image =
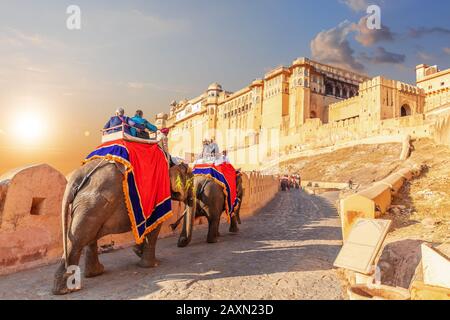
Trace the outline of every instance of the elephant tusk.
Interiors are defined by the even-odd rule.
[[[173,232],[177,228],[181,221],[184,217],[187,212],[188,208],[187,206],[183,213],[180,217],[181,218],[178,218],[176,222],[172,224],[170,224],[170,226]]]

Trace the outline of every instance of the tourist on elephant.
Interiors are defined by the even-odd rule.
[[[220,155],[220,151],[218,146],[216,142],[215,143],[214,139],[215,138],[211,139],[209,144],[210,148],[210,153],[212,157],[216,157]]]
[[[136,137],[146,139],[150,139],[149,133],[145,130],[147,129],[152,132],[156,132],[157,131],[157,127],[150,123],[147,119],[143,118],[143,111],[141,110],[137,110],[134,117],[130,119],[135,123],[135,126],[131,128],[131,134]]]
[[[161,128],[163,129],[159,130],[158,138],[160,147],[164,150],[166,154],[169,154],[168,141],[168,137],[169,129],[167,128]]]
[[[208,139],[204,139],[203,142],[203,147],[202,151],[199,155],[198,159],[205,159],[211,156],[211,152],[210,141]]]
[[[115,113],[115,116],[111,117],[109,121],[105,124],[104,129],[109,134],[120,131],[123,129],[119,127],[120,125],[124,124],[124,132],[131,135],[131,131],[130,128],[134,126],[135,122],[130,119],[129,117],[125,116],[125,112],[123,108],[118,108]],[[115,128],[113,129],[110,128]],[[110,130],[107,129],[112,129]]]

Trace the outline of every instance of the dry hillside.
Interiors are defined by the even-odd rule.
[[[424,163],[426,167],[421,176],[405,184],[398,196],[394,198],[393,207],[390,211],[388,218],[393,219],[395,230],[389,236],[397,239],[409,235],[415,235],[418,239],[434,242],[445,242],[450,241],[450,148],[443,146],[436,146],[431,140],[425,139],[413,143],[414,149],[411,159],[418,163]]]
[[[286,172],[291,174],[300,173],[303,180],[310,180],[330,182],[347,182],[351,179],[355,183],[365,185],[383,179],[396,169],[402,163],[399,159],[401,148],[401,144],[391,143],[393,144],[369,145],[362,145],[338,150],[334,152],[310,157],[298,158],[294,160],[284,162],[280,164],[280,169],[282,173]]]
[[[384,218],[393,219],[393,230],[389,235],[390,241],[402,238],[413,238],[440,243],[450,241],[450,147],[435,145],[431,139],[421,139],[413,142],[410,160],[418,164],[424,164],[425,168],[421,176],[405,184],[398,196],[393,199],[393,205],[389,212]],[[384,178],[401,166],[403,162],[399,160],[401,149],[401,144],[383,144],[381,145],[361,145],[311,157],[305,157],[281,163],[280,168],[282,173],[300,173],[303,180],[310,180],[334,182],[346,182],[351,178],[353,182],[364,186]]]

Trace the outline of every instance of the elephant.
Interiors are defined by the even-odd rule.
[[[207,177],[199,175],[194,175],[194,193],[195,195],[193,209],[185,213],[183,223],[182,230],[179,237],[178,243],[178,247],[186,247],[190,242],[192,238],[194,219],[197,217],[203,216],[207,218],[209,226],[207,238],[207,243],[216,243],[219,235],[220,218],[225,209],[225,196],[222,187],[211,179]],[[238,224],[241,224],[240,213],[241,205],[244,195],[242,179],[241,173],[236,175],[236,187],[238,202],[235,212],[230,222],[229,232],[236,233],[239,231]]]
[[[97,242],[103,236],[128,232],[131,230],[131,224],[126,207],[123,194],[122,183],[125,170],[124,166],[115,162],[103,162],[99,158],[87,163],[76,171],[68,181],[62,203],[62,215],[64,254],[55,273],[52,292],[56,295],[66,294],[80,289],[68,289],[67,280],[71,275],[67,270],[67,266],[78,266],[83,248],[87,246],[85,254],[85,269],[84,276],[88,278],[101,275],[104,271],[104,266],[99,262]],[[171,190],[171,199],[177,201],[184,202],[190,211],[193,203],[192,176],[192,171],[186,164],[172,165],[169,170]],[[155,248],[158,236],[161,229],[161,224],[145,237],[138,266],[145,268],[155,267],[159,263],[155,256]],[[70,223],[67,222],[69,214],[71,216]]]

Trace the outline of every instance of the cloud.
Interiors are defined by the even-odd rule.
[[[374,64],[400,64],[404,62],[405,62],[406,56],[402,54],[399,54],[387,51],[385,48],[381,47],[377,47],[374,51],[373,55],[369,55],[365,53],[360,53],[360,58],[365,61]]]
[[[100,31],[102,34],[109,35],[113,34],[116,39],[119,34],[123,36],[143,39],[162,36],[175,33],[185,32],[190,28],[187,20],[167,18],[149,14],[138,10],[129,10],[127,11],[101,11],[92,16],[92,19],[87,21],[86,28],[88,30]]]
[[[177,93],[183,93],[185,94],[190,92],[186,90],[163,86],[152,83],[146,82],[128,82],[126,85],[128,88],[137,90],[146,89],[152,89],[157,91],[161,91]]]
[[[311,42],[311,49],[312,57],[320,61],[356,71],[364,71],[364,66],[355,59],[354,54],[354,50],[350,47],[350,43],[347,39],[348,34],[353,30],[352,24],[348,21],[344,21],[334,28],[320,32]]]
[[[127,83],[128,88],[135,89],[143,89],[147,85],[146,83],[138,82],[131,82]]]
[[[356,12],[363,11],[365,11],[369,5],[368,0],[341,0],[340,2],[345,4],[346,5],[352,10]]]
[[[25,68],[26,71],[34,73],[48,73],[48,70],[45,70],[45,69],[33,66],[29,66]]]
[[[410,28],[409,31],[409,36],[413,37],[414,38],[419,38],[428,35],[433,34],[446,35],[450,36],[450,29],[445,28],[441,27],[430,27],[432,28],[426,27],[421,27],[419,28]]]
[[[358,24],[353,24],[353,30],[357,32],[355,39],[357,41],[365,47],[369,47],[377,43],[385,41],[394,41],[394,34],[388,26],[382,25],[382,28],[378,30],[376,29],[372,30],[367,27],[367,15],[366,17],[361,18]]]
[[[11,46],[21,47],[30,46],[44,47],[44,46],[48,45],[48,40],[42,36],[38,34],[31,34],[25,33],[19,30],[11,28],[7,28],[0,31],[0,44],[5,44]]]
[[[450,47],[446,47],[444,48],[443,49],[444,53],[448,54],[449,56],[450,54]]]
[[[417,57],[421,60],[427,61],[431,61],[434,60],[434,56],[425,52],[421,51],[417,52]]]

